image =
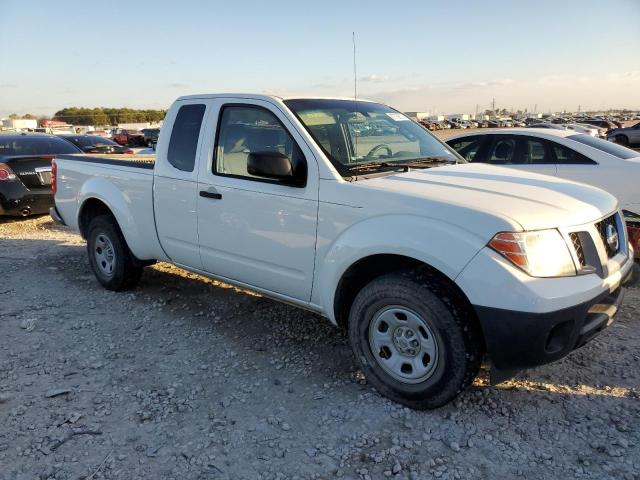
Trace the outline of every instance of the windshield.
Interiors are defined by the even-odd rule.
[[[118,145],[117,143],[109,139],[103,137],[95,136],[79,136],[75,137],[67,137],[76,144],[82,147],[90,147],[100,145]]]
[[[569,135],[567,138],[587,145],[600,150],[604,152],[622,159],[627,159],[639,157],[640,153],[609,141],[583,134]]]
[[[419,161],[429,160],[459,163],[465,163],[453,150],[432,135],[424,128],[403,114],[384,105],[370,102],[343,100],[313,99],[286,100],[285,103],[295,114],[341,174],[350,176],[350,172],[368,164],[382,164],[386,167]]]

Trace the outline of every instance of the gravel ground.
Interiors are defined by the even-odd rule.
[[[640,289],[630,289],[616,322],[591,343],[558,363],[532,370],[498,387],[487,386],[486,372],[452,404],[433,412],[412,412],[377,395],[355,369],[345,335],[317,316],[161,263],[147,269],[137,290],[119,294],[103,290],[90,272],[80,237],[42,217],[20,221],[0,221],[0,479],[292,479],[297,478],[498,479],[640,478]]]

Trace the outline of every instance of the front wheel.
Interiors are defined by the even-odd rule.
[[[96,277],[103,287],[109,290],[120,291],[132,288],[138,283],[142,273],[143,265],[132,253],[129,249],[117,223],[111,215],[100,215],[91,220],[88,228],[87,241],[87,250],[90,265]]]
[[[417,409],[437,408],[449,402],[472,383],[479,370],[483,352],[481,334],[457,295],[439,279],[427,273],[410,271],[385,275],[374,280],[363,288],[355,298],[349,317],[349,339],[357,360],[368,380],[381,394],[406,406]]]

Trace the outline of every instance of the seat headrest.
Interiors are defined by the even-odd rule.
[[[503,160],[507,160],[513,150],[513,146],[510,142],[506,141],[501,141],[495,148],[494,156],[499,159]]]

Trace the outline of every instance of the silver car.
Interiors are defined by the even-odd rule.
[[[640,122],[630,127],[622,128],[617,128],[610,131],[607,135],[607,139],[626,146],[640,146]]]

